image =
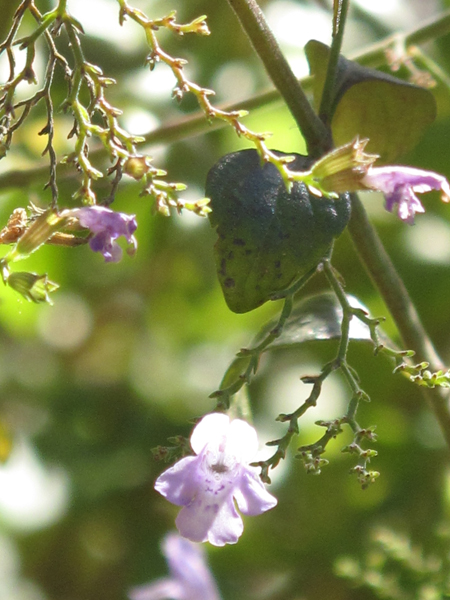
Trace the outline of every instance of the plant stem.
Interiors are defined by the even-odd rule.
[[[328,126],[331,119],[331,114],[335,88],[338,62],[341,50],[349,4],[349,0],[335,0],[335,9],[332,42],[328,61],[326,78],[321,100],[319,115],[322,121]]]
[[[277,88],[281,93],[299,127],[307,145],[309,156],[318,157],[324,154],[330,148],[331,140],[330,134],[313,110],[298,80],[292,71],[289,64],[280,49],[267,23],[263,14],[255,0],[228,0],[240,21],[243,28],[263,63],[270,77]]]
[[[348,228],[359,257],[384,300],[388,309],[394,320],[403,343],[405,347],[415,351],[418,362],[423,361],[429,362],[432,372],[443,367],[442,362],[421,322],[417,312],[402,280],[396,270],[379,237],[369,220],[363,205],[356,194],[352,194],[352,215]],[[422,392],[431,406],[438,420],[447,443],[450,449],[450,413],[448,403],[448,393],[442,388],[429,389],[421,388]]]
[[[435,350],[422,324],[415,308],[401,279],[375,230],[369,220],[363,204],[356,194],[352,194],[352,216],[348,227],[354,244],[370,275],[380,292],[395,321],[405,347],[413,349],[416,353],[416,358],[420,361],[426,360],[430,362],[432,371],[443,367],[442,363]]]

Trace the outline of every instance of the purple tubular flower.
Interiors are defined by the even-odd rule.
[[[117,262],[121,260],[122,256],[122,250],[115,240],[121,236],[125,237],[129,245],[128,254],[136,252],[137,244],[134,234],[137,228],[137,224],[135,216],[117,212],[105,207],[99,206],[87,206],[82,208],[71,211],[78,220],[81,226],[87,228],[94,234],[88,243],[93,251],[102,253],[106,262]]]
[[[433,172],[402,166],[389,166],[385,167],[370,167],[360,183],[371,189],[383,192],[386,198],[386,209],[391,212],[396,204],[399,218],[413,225],[415,212],[423,213],[424,209],[416,194],[436,190],[441,190],[441,199],[446,202],[450,202],[450,187],[448,181],[442,176]]]
[[[161,600],[165,599],[178,600],[221,600],[215,581],[207,565],[203,550],[201,546],[194,544],[174,533],[168,533],[164,539],[162,548],[169,565],[170,577],[159,579],[152,583],[132,589],[129,594],[130,600]]]
[[[244,421],[237,419],[232,421],[224,414],[214,413],[204,417],[195,427],[191,436],[191,446],[197,456],[186,457],[161,474],[155,483],[155,489],[173,504],[183,507],[175,522],[181,535],[195,542],[207,541],[216,546],[222,546],[228,543],[236,543],[243,531],[243,522],[235,507],[235,500],[241,512],[246,515],[258,515],[272,508],[277,504],[277,500],[267,492],[256,469],[248,464],[259,450],[256,430]]]

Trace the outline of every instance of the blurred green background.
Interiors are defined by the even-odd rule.
[[[168,218],[152,214],[152,200],[139,196],[139,185],[128,182],[122,186],[113,208],[137,215],[139,250],[133,259],[125,256],[120,264],[107,264],[87,247],[71,248],[44,247],[18,267],[46,273],[61,286],[51,307],[31,305],[7,288],[0,290],[0,452],[7,454],[8,439],[12,440],[11,454],[0,468],[0,600],[114,600],[126,597],[127,589],[167,573],[158,542],[172,528],[177,509],[153,491],[153,481],[166,466],[153,460],[151,449],[176,434],[190,435],[190,420],[215,408],[208,395],[215,390],[234,355],[282,305],[272,302],[246,315],[232,314],[225,305],[216,277],[212,249],[216,237],[207,220],[185,214]],[[362,426],[377,425],[379,457],[372,462],[382,477],[365,492],[348,473],[355,462],[339,449],[350,440],[346,433],[328,446],[327,457],[331,462],[318,477],[308,476],[294,454],[295,446],[315,440],[322,433],[313,421],[342,415],[350,393],[337,375],[328,379],[317,407],[301,421],[301,433],[285,463],[274,472],[271,490],[279,499],[279,507],[261,517],[245,519],[245,533],[237,545],[207,551],[224,600],[351,600],[376,598],[375,585],[357,589],[335,574],[337,561],[344,556],[362,557],[370,546],[371,530],[381,526],[392,528],[433,553],[438,548],[437,535],[450,520],[450,475],[445,448],[437,424],[416,387],[392,373],[392,366],[382,357],[373,358],[371,346],[354,342],[349,356],[373,402],[361,406],[358,419]],[[122,124],[139,135],[197,110],[194,99],[186,97],[179,105],[170,99],[174,76],[161,64],[152,73],[143,65],[147,50],[142,32],[132,22],[118,27],[118,4],[113,0],[68,0],[69,10],[83,23],[86,33],[82,40],[87,59],[118,81],[108,92],[109,101],[124,110]],[[424,199],[427,212],[411,228],[384,211],[381,195],[365,195],[366,206],[444,360],[450,361],[450,211],[432,193]],[[189,59],[188,78],[217,91],[217,102],[238,101],[270,87],[270,82],[225,0],[142,0],[134,3],[155,19],[176,8],[181,23],[207,13],[211,37],[175,36],[161,30],[160,42],[169,53]],[[299,376],[318,372],[335,350],[336,342],[322,342],[265,356],[249,395],[262,445],[284,431],[274,417],[301,404],[308,393]],[[170,181],[184,181],[189,187],[186,197],[201,198],[207,172],[221,155],[249,145],[229,128],[148,148],[157,166],[168,170]],[[344,49],[349,55],[397,30],[415,28],[450,5],[443,1],[358,2],[353,3]],[[327,1],[271,0],[260,3],[297,74],[307,74],[302,47],[312,36],[328,43],[332,23]],[[437,82],[438,119],[411,155],[401,161],[449,175],[450,97],[444,82]],[[335,246],[334,263],[345,279],[347,291],[363,302],[375,317],[388,314],[372,286],[345,231]],[[270,148],[301,153],[305,146],[287,110],[280,102],[252,113],[245,123],[256,131],[273,131]],[[0,164],[0,174],[40,164],[44,140],[36,135],[46,121],[38,107],[16,135],[11,153]],[[13,209],[34,202],[45,207],[51,195],[41,190],[46,180],[38,179],[26,185],[0,188],[0,223],[5,224]],[[423,48],[446,72],[450,72],[450,35]],[[71,149],[68,117],[57,114],[57,149],[60,156]],[[78,183],[59,168],[61,204],[73,205],[70,197]],[[301,294],[311,294],[328,288],[320,275]],[[60,73],[56,79],[55,106],[64,99],[64,82]],[[10,15],[19,2],[0,0],[1,15]],[[37,74],[42,78],[46,58],[38,55]],[[393,324],[388,318],[384,329],[396,340]],[[8,30],[8,18],[0,23],[2,40]],[[38,0],[42,12],[54,4]],[[3,82],[8,73],[3,60],[0,67]],[[98,185],[99,198],[109,190]]]

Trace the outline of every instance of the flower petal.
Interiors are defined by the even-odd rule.
[[[152,583],[134,588],[129,593],[130,600],[220,600],[220,595],[212,575],[208,567],[203,549],[200,545],[194,544],[174,533],[170,533],[165,536],[163,543],[163,552],[168,562],[171,576],[159,579]]]
[[[248,462],[256,453],[258,446],[256,430],[244,421],[237,419],[230,422],[228,416],[220,413],[214,413],[204,417],[195,427],[191,437],[191,446],[199,455],[183,459],[160,475],[155,484],[155,489],[173,503],[183,507],[176,519],[176,524],[181,535],[194,542],[203,542],[207,540],[214,545],[221,546],[227,543],[236,543],[243,530],[243,524],[234,504],[234,496],[244,513],[251,515],[259,514],[275,506],[278,501],[267,492],[255,468],[249,466]]]
[[[244,421],[239,419],[231,420],[227,437],[227,453],[234,455],[239,463],[250,462],[258,451],[258,442],[256,429]]]
[[[181,510],[176,520],[176,525],[181,535],[193,541],[198,542],[208,541],[213,545],[218,546],[222,546],[228,543],[236,543],[243,531],[243,523],[235,508],[231,495],[230,494],[223,504],[213,503],[203,505],[202,499],[198,498],[195,502]]]
[[[163,600],[167,599],[174,600],[186,600],[185,592],[180,582],[174,580],[169,578],[162,578],[149,584],[132,588],[129,593],[130,600]]]
[[[163,552],[168,562],[171,573],[176,581],[180,582],[185,592],[184,598],[187,600],[219,600],[219,594],[215,582],[207,565],[205,554],[202,547],[187,540],[174,533],[170,533],[164,538],[163,548]]]
[[[203,483],[203,478],[198,469],[200,457],[186,457],[178,462],[172,467],[163,472],[157,479],[154,485],[155,490],[165,497],[170,502],[179,506],[186,506],[192,501],[197,493],[199,486]]]
[[[108,232],[104,231],[95,235],[90,239],[89,244],[90,248],[95,252],[101,252],[104,257],[106,262],[119,262],[122,257],[122,250],[118,244],[114,242]]]
[[[447,180],[439,174],[410,167],[392,166],[388,167],[370,167],[361,182],[369,188],[379,190],[385,194],[386,202],[385,208],[392,213],[398,204],[397,213],[399,218],[413,225],[415,213],[424,213],[424,209],[416,194],[436,190],[441,190],[441,198],[445,201],[450,201],[450,187]]]
[[[216,520],[220,516],[223,521],[224,513],[221,514],[223,505],[231,502],[232,510],[224,511],[231,519],[236,518],[240,519],[235,511],[232,499],[235,484],[236,474],[235,470],[220,472],[214,471],[209,461],[210,451],[206,445],[202,452],[195,460],[190,469],[190,476],[194,492],[191,496],[191,500],[180,512],[176,520],[176,524],[181,534],[194,542],[202,542],[207,540],[214,529]]]
[[[233,494],[240,510],[243,514],[252,516],[261,514],[277,505],[277,499],[267,491],[257,472],[251,467],[242,467],[242,472]]]
[[[94,233],[98,233],[107,230],[114,239],[123,235],[127,240],[130,244],[130,238],[137,229],[137,223],[134,215],[128,215],[124,213],[116,212],[108,208],[101,206],[88,206],[76,210],[76,215],[81,225],[89,229]]]
[[[412,187],[415,191],[420,193],[429,191],[433,189],[437,190],[441,189],[448,188],[448,183],[445,177],[433,172],[404,166],[388,166],[384,167],[370,167],[362,181],[367,187],[389,193],[394,191],[397,186],[405,186]]]
[[[215,546],[222,546],[226,544],[232,544],[236,543],[243,532],[244,526],[242,520],[235,507],[233,499],[230,496],[227,501],[222,506],[208,534],[208,541]]]
[[[192,433],[190,440],[191,446],[196,454],[200,454],[206,445],[212,442],[217,442],[227,435],[230,422],[229,418],[227,415],[220,413],[213,413],[207,415],[197,424]]]
[[[94,205],[66,211],[60,214],[64,216],[78,219],[81,226],[89,229],[95,235],[90,239],[89,243],[92,250],[103,254],[106,262],[117,262],[121,260],[122,256],[122,250],[115,240],[121,236],[125,237],[129,246],[127,250],[128,254],[134,254],[137,247],[137,243],[133,234],[136,230],[137,224],[135,216],[117,212],[105,207]]]

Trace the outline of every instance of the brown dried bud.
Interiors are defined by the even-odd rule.
[[[16,208],[9,218],[7,224],[0,232],[0,244],[6,244],[15,243],[20,238],[27,228],[28,222],[28,218],[26,210],[23,208]]]

